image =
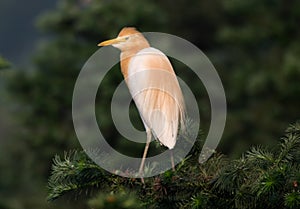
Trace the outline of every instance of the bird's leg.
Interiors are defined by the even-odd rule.
[[[174,156],[173,153],[173,149],[171,149],[170,152],[171,163],[172,167],[172,171],[175,171]]]
[[[149,145],[151,141],[151,131],[148,127],[147,129],[146,127],[147,139],[143,155],[139,170],[139,175],[142,176],[144,168],[145,160],[146,159],[149,146]],[[141,179],[144,184],[144,180],[142,177]]]

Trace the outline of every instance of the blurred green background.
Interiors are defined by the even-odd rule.
[[[217,69],[225,88],[228,106],[228,114],[226,128],[218,151],[225,153],[234,158],[239,156],[253,144],[261,144],[273,146],[288,124],[300,119],[300,27],[300,2],[295,0],[250,0],[246,1],[234,0],[192,0],[188,1],[180,0],[138,0],[95,0],[27,1],[25,6],[16,1],[2,0],[0,4],[0,116],[0,209],[47,208],[83,208],[79,203],[73,204],[71,200],[65,199],[55,205],[46,203],[47,181],[50,173],[52,158],[55,154],[62,154],[65,150],[80,149],[73,127],[71,111],[71,102],[74,83],[81,68],[87,59],[98,49],[97,43],[116,36],[123,26],[134,26],[142,32],[163,32],[173,34],[183,38],[198,46],[208,57]],[[117,84],[123,80],[119,69],[114,69],[104,81],[97,97],[97,116],[102,125],[101,129],[114,145],[125,148],[127,146],[115,130],[110,119],[108,103]],[[209,126],[210,116],[209,102],[205,90],[200,81],[195,82],[193,74],[174,62],[177,74],[190,84],[199,102],[201,117],[201,127],[205,135]],[[137,114],[132,115],[138,119]]]

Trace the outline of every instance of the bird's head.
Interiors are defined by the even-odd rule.
[[[106,46],[111,45],[121,50],[122,51],[128,51],[136,49],[140,49],[144,48],[149,47],[149,43],[148,42],[142,34],[133,27],[124,27],[120,32],[117,38],[105,41],[102,42],[97,45],[100,46]]]

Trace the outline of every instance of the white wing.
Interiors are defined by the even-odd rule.
[[[154,136],[164,145],[170,149],[174,148],[178,131],[179,121],[183,126],[184,116],[184,102],[181,90],[177,79],[171,64],[166,56],[159,50],[150,47],[139,51],[129,62],[127,82],[130,92],[134,100],[146,128],[150,128]]]

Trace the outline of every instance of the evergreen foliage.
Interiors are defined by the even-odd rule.
[[[52,193],[49,198],[54,199],[63,194],[84,192],[93,193],[100,188],[104,192],[110,191],[104,185],[114,185],[112,194],[101,193],[99,200],[104,201],[112,195],[121,202],[129,191],[136,194],[128,199],[138,199],[150,207],[162,207],[168,205],[185,208],[211,208],[250,207],[250,203],[257,208],[271,207],[272,203],[289,208],[298,208],[299,196],[298,184],[299,174],[299,157],[292,138],[285,137],[281,147],[270,149],[265,146],[277,145],[277,136],[282,133],[287,124],[299,118],[300,70],[300,44],[299,39],[300,5],[299,1],[274,0],[250,0],[246,1],[230,0],[219,1],[215,0],[175,0],[63,0],[58,2],[56,9],[40,16],[37,22],[38,28],[52,37],[40,45],[29,68],[21,70],[1,70],[0,94],[1,98],[1,128],[10,130],[10,136],[1,132],[0,163],[0,207],[17,209],[30,208],[45,208],[46,182],[51,170],[51,158],[57,153],[61,154],[66,150],[78,149],[79,145],[73,128],[71,104],[74,84],[80,70],[84,63],[97,49],[98,42],[115,36],[123,26],[136,26],[141,32],[154,31],[170,33],[184,38],[198,46],[209,58],[216,67],[224,85],[228,104],[227,125],[219,149],[223,152],[237,157],[250,146],[257,144],[262,145],[252,148],[239,159],[232,161],[221,155],[216,154],[205,164],[197,166],[196,158],[199,147],[195,148],[188,159],[178,167],[176,173],[168,172],[157,177],[146,180],[146,191],[138,180],[120,178],[107,173],[96,167],[82,152],[71,152],[66,154],[66,158],[56,158],[58,168],[69,160],[77,169],[71,170],[71,164],[65,166],[67,177],[63,173],[56,179],[50,178]],[[110,117],[108,104],[116,86],[122,81],[122,76],[117,66],[102,82],[96,102],[97,119],[101,121],[101,130],[115,147],[130,150],[115,129]],[[184,65],[178,65],[171,60],[177,74],[189,85],[198,101],[201,115],[201,127],[206,134],[210,119],[210,105],[204,87]],[[78,201],[70,206],[63,204],[57,204],[56,208],[82,208]],[[0,57],[0,69],[9,66]],[[137,113],[132,119],[135,124],[140,119]],[[90,207],[97,208],[103,206],[91,203]],[[169,179],[174,177],[181,188]],[[7,102],[7,93],[13,102]],[[99,182],[100,175],[106,183]],[[141,151],[144,146],[139,146],[137,152]],[[61,188],[54,187],[61,182]],[[83,166],[82,170],[78,170],[79,165]],[[218,178],[224,178],[225,184]],[[92,170],[96,173],[88,175]],[[264,206],[264,200],[269,200]]]
[[[151,208],[233,208],[243,209],[264,208],[268,209],[283,208],[295,209],[300,207],[300,189],[298,185],[300,181],[300,121],[286,128],[286,133],[277,147],[272,150],[261,146],[253,147],[241,157],[235,160],[230,160],[226,156],[216,153],[207,161],[202,164],[197,164],[198,149],[194,148],[188,157],[176,167],[176,172],[168,171],[157,176],[145,179],[145,185],[138,179],[121,177],[108,173],[96,165],[87,157],[83,151],[66,153],[62,160],[58,155],[53,159],[52,174],[49,180],[49,194],[48,199],[52,201],[70,192],[77,195],[91,191],[100,191],[100,194],[91,201],[96,209],[103,208],[104,201],[106,207],[127,208],[120,206],[128,201],[132,203],[136,202],[136,206],[130,208],[138,208],[142,207]]]
[[[0,56],[0,71],[1,69],[5,69],[9,67],[10,67],[10,63],[4,59],[4,58]]]

